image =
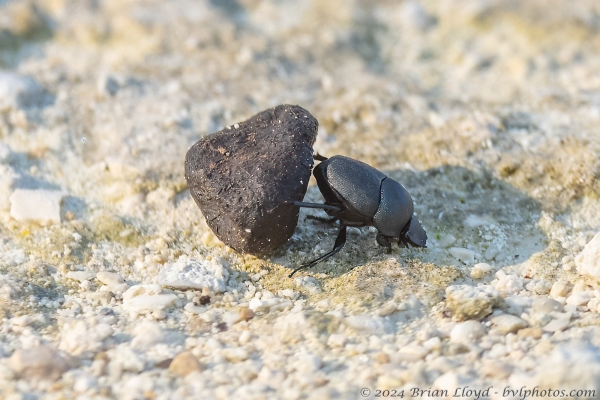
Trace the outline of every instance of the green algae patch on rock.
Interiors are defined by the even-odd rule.
[[[192,146],[187,153],[185,163],[185,176],[192,196],[202,212],[208,225],[219,239],[237,251],[258,255],[269,254],[286,242],[292,235],[297,224],[299,212],[297,207],[292,204],[296,201],[302,201],[306,192],[313,164],[313,145],[317,134],[318,122],[309,112],[299,106],[281,105],[262,112],[245,121],[226,128],[202,139]]]

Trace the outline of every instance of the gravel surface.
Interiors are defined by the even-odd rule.
[[[50,399],[356,399],[397,394],[426,398],[600,398],[600,49],[600,3],[596,0],[309,1],[209,0],[133,1],[0,0],[0,397],[11,400]],[[197,140],[279,104],[299,104],[320,122],[314,150],[325,156],[344,155],[369,163],[406,187],[415,202],[415,211],[429,237],[427,249],[395,248],[389,255],[376,244],[374,228],[349,228],[347,245],[338,255],[289,279],[290,270],[332,249],[338,227],[308,217],[325,216],[321,210],[302,210],[293,237],[269,257],[242,255],[224,245],[210,230],[190,194],[184,175],[184,155]],[[305,201],[322,202],[321,195],[311,179]]]

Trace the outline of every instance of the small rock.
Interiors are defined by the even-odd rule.
[[[530,328],[525,328],[521,329],[518,331],[518,335],[522,337],[531,337],[535,339],[538,339],[542,337],[543,331],[541,328],[537,327],[528,327]]]
[[[473,320],[468,320],[470,321],[461,322],[455,325],[450,334],[450,340],[454,342],[462,342],[467,343],[474,342],[485,334],[485,329],[481,323],[477,321]]]
[[[197,306],[190,302],[185,305],[184,308],[185,311],[194,314],[202,314],[206,312],[207,308],[205,307]]]
[[[134,285],[123,294],[123,308],[128,311],[134,314],[144,314],[151,313],[155,311],[163,310],[173,305],[178,299],[176,295],[172,294],[159,294],[162,290],[160,286],[160,285],[152,284],[148,285]]]
[[[385,304],[379,309],[377,310],[377,314],[382,317],[390,315],[395,312],[397,311],[397,309],[398,305],[394,301],[390,301]]]
[[[225,292],[226,288],[226,283],[229,279],[230,274],[228,270],[229,264],[223,259],[213,259],[209,261],[205,259],[197,260],[186,257],[182,257],[174,263],[167,263],[162,267],[157,279],[158,283],[163,286],[181,289],[202,289],[206,288],[218,293]]]
[[[548,314],[555,311],[558,312],[562,312],[563,308],[563,305],[557,301],[549,298],[538,298],[533,302],[532,309],[533,313],[541,313]]]
[[[187,375],[193,372],[200,372],[203,370],[202,366],[196,357],[192,353],[188,352],[183,352],[175,356],[171,362],[169,366],[169,371],[174,374],[182,377]]]
[[[162,295],[142,295],[123,302],[123,307],[125,310],[135,314],[146,314],[164,310],[174,305],[177,300],[177,296],[173,294],[166,294]]]
[[[228,361],[233,362],[241,362],[247,360],[249,356],[248,352],[243,348],[239,347],[235,348],[227,348],[223,350],[223,355]]]
[[[59,352],[52,348],[47,346],[40,346],[35,348],[25,349],[17,349],[9,359],[8,364],[16,374],[25,379],[48,380],[56,380],[65,372],[75,367],[77,363],[75,359],[63,352]]]
[[[438,337],[433,337],[423,342],[423,347],[429,350],[429,351],[436,350],[440,349],[442,343],[440,338]]]
[[[128,371],[136,373],[143,371],[145,367],[145,363],[142,357],[127,344],[122,344],[107,351],[106,353],[110,362],[108,366],[109,370],[114,368],[119,371]]]
[[[495,268],[486,263],[479,263],[474,265],[473,269],[471,271],[470,276],[474,279],[481,279],[494,269]]]
[[[10,197],[11,206],[10,213],[15,220],[22,222],[35,222],[44,225],[48,225],[61,222],[60,212],[62,200],[65,194],[60,191],[47,190],[39,189],[35,190],[25,189],[16,189]]]
[[[350,316],[344,319],[345,323],[356,330],[368,332],[375,334],[381,334],[385,332],[388,327],[383,318],[382,317],[365,315],[357,315],[355,316]]]
[[[296,201],[302,201],[306,192],[313,165],[313,145],[317,134],[318,122],[308,111],[298,106],[281,105],[262,112],[244,121],[201,139],[186,153],[185,174],[191,194],[215,235],[226,244],[239,251],[258,255],[270,253],[283,244],[292,236],[298,220],[299,208],[292,205]]]
[[[255,313],[248,307],[240,307],[238,310],[240,321],[252,319],[255,315]]]
[[[559,319],[555,319],[542,328],[546,332],[552,332],[550,333],[556,332],[563,331],[569,326],[570,320],[569,318],[561,318]]]
[[[446,290],[446,305],[453,313],[456,319],[460,320],[475,319],[480,319],[488,315],[492,312],[493,307],[503,305],[504,301],[498,292],[490,286],[484,286],[474,287],[466,285],[451,285]]]
[[[301,287],[311,294],[318,294],[322,292],[321,288],[318,281],[314,278],[310,276],[299,276],[294,279],[295,285]]]
[[[73,320],[65,323],[60,331],[61,337],[59,348],[72,354],[78,356],[87,352],[92,353],[102,350],[104,340],[113,334],[113,329],[107,323],[94,323],[81,320]]]
[[[573,293],[567,298],[565,303],[568,305],[582,306],[587,304],[594,296],[593,292],[589,291],[585,291],[587,292],[575,292]]]
[[[559,281],[554,283],[551,289],[550,293],[550,297],[555,298],[561,297],[566,298],[569,292],[570,286],[568,283]]]
[[[82,393],[96,386],[97,382],[96,378],[90,375],[86,374],[82,374],[78,376],[73,385],[73,389],[75,392]]]
[[[44,91],[33,78],[10,72],[0,71],[0,111],[10,109],[26,108],[42,104],[44,100]]]
[[[101,291],[97,291],[99,292],[89,292],[85,294],[85,298],[89,300],[92,304],[99,304],[105,306],[109,304],[111,299],[112,299],[112,295],[111,292]]]
[[[81,282],[88,281],[94,279],[96,275],[94,272],[90,271],[70,271],[66,274],[66,278],[72,279]]]
[[[184,335],[176,331],[167,330],[162,328],[159,323],[150,321],[144,321],[136,327],[133,331],[134,336],[130,346],[135,349],[146,351],[159,344],[170,346],[174,346],[182,344],[185,339]]]
[[[122,293],[126,292],[129,288],[129,286],[119,274],[111,272],[106,272],[102,271],[104,272],[100,272],[96,275],[96,279],[106,285],[104,290],[114,293]]]
[[[475,252],[472,250],[464,248],[456,247],[451,247],[449,250],[453,257],[467,264],[470,264],[474,262],[475,258]]]
[[[124,283],[124,279],[118,274],[117,273],[109,272],[101,271],[103,272],[98,272],[96,275],[96,279],[97,279],[104,284],[109,286],[114,285],[118,285]]]
[[[342,334],[331,334],[329,337],[327,342],[328,346],[333,348],[336,347],[340,348],[344,347],[344,346],[346,342],[346,335]]]
[[[545,295],[549,293],[552,287],[552,286],[549,281],[544,280],[534,279],[528,285],[527,283],[526,289],[538,295]]]
[[[445,235],[439,240],[438,245],[443,248],[447,248],[451,246],[456,242],[456,238],[452,235],[450,234],[446,234],[448,235]]]
[[[503,270],[499,270],[496,274],[497,281],[492,283],[497,290],[505,296],[519,293],[523,288],[523,279],[515,274],[508,274]]]
[[[505,334],[512,333],[517,331],[528,326],[527,322],[520,318],[512,315],[504,314],[492,318],[491,321],[497,331],[498,330],[500,333]]]
[[[578,273],[589,276],[598,280],[600,280],[600,232],[593,237],[591,241],[587,243],[582,251],[575,259]]]
[[[419,360],[423,360],[430,351],[424,347],[412,344],[412,345],[403,346],[403,347],[399,349],[398,353],[394,354],[393,358],[395,362],[415,362]]]

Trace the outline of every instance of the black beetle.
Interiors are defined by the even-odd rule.
[[[403,186],[380,171],[362,162],[344,156],[324,157],[317,154],[314,159],[322,162],[312,170],[319,188],[325,200],[325,204],[314,203],[294,202],[297,207],[324,209],[332,218],[330,222],[339,220],[341,225],[333,250],[308,263],[297,268],[288,276],[291,277],[300,270],[309,268],[341,251],[346,241],[346,231],[348,226],[358,227],[373,226],[378,230],[377,239],[378,244],[391,250],[391,243],[397,240],[398,244],[426,247],[427,234],[413,214],[414,206],[412,198]]]

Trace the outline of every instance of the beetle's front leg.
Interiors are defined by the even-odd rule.
[[[386,247],[386,253],[389,254],[392,252],[391,241],[392,238],[388,236],[381,235],[378,231],[376,238],[378,244],[383,247]]]

